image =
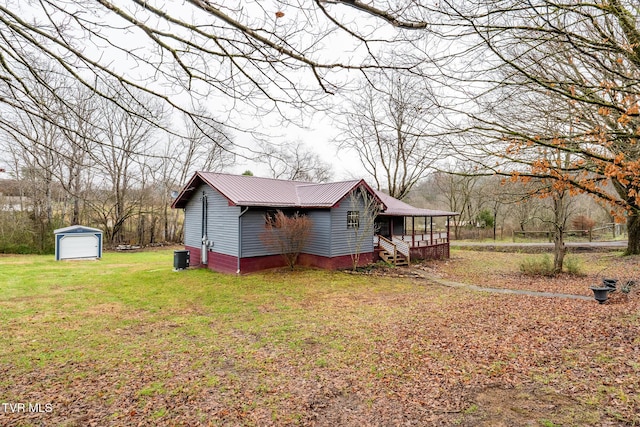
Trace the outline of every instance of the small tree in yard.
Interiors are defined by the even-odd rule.
[[[380,203],[378,199],[371,194],[362,185],[352,191],[349,196],[350,210],[350,215],[347,219],[348,237],[348,242],[352,261],[353,271],[357,269],[362,251],[367,241],[373,243],[373,236],[376,231],[376,226],[375,221],[380,211]]]
[[[592,230],[596,223],[594,220],[587,216],[583,215],[579,215],[572,220],[572,225],[574,229],[582,231],[586,233],[587,232]]]
[[[485,208],[480,211],[477,216],[476,219],[480,226],[484,228],[493,228],[494,226],[494,213],[490,210]]]
[[[267,215],[265,218],[266,223],[265,227],[266,229],[259,237],[265,245],[283,256],[288,266],[293,270],[299,255],[306,244],[312,232],[312,220],[306,216],[296,212],[293,216],[288,216],[279,209],[274,215]]]

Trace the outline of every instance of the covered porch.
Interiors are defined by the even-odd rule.
[[[452,212],[417,208],[381,193],[377,194],[386,206],[386,210],[378,214],[376,221],[376,235],[374,239],[374,243],[380,254],[380,258],[396,265],[408,265],[412,260],[421,259],[444,259],[450,257],[450,228],[451,218],[459,214]]]

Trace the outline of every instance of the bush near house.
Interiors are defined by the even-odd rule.
[[[265,245],[277,253],[282,255],[290,269],[294,269],[298,257],[309,240],[312,235],[313,223],[311,219],[306,216],[296,212],[291,215],[287,215],[281,210],[277,210],[273,216],[266,215],[265,220],[265,231],[261,233],[260,238]]]

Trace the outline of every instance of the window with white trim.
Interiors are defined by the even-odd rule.
[[[359,228],[359,211],[347,211],[347,228]]]

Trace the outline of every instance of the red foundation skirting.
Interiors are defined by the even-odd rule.
[[[298,261],[299,265],[322,268],[332,270],[350,268],[353,266],[351,255],[332,257],[331,258],[308,254],[300,254]],[[369,253],[362,253],[360,256],[358,265],[361,266],[366,265],[373,262],[374,252]]]
[[[208,253],[208,263],[206,266],[201,264],[201,249],[189,246],[185,246],[185,249],[190,251],[190,267],[205,267],[217,272],[230,273],[236,273],[238,266],[238,259],[237,257],[219,253],[210,251]]]
[[[240,263],[240,271],[242,274],[249,273],[272,268],[283,267],[287,265],[284,259],[281,255],[271,255],[269,256],[265,256],[245,258],[241,258]]]
[[[301,265],[307,267],[313,267],[324,268],[328,270],[335,270],[343,268],[351,268],[353,264],[351,259],[351,255],[346,255],[329,258],[317,255],[305,254],[300,254],[296,265]],[[266,256],[245,258],[240,258],[240,273],[250,273],[271,268],[283,267],[287,265],[284,259],[281,255],[270,255]],[[238,258],[230,255],[226,255],[215,252],[209,252],[209,261],[206,267],[212,270],[222,273],[238,273]],[[189,252],[189,265],[192,267],[205,267],[204,265],[200,264],[200,249],[192,246],[184,246]],[[366,265],[374,261],[374,252],[360,254],[359,266]]]
[[[208,268],[215,271],[225,273],[237,273],[238,267],[238,258],[234,256],[227,255],[214,252],[209,252],[208,259]]]
[[[300,254],[297,261],[296,265],[321,268],[332,270],[352,267],[352,259],[350,255],[331,257],[332,258],[309,254]],[[276,268],[283,267],[287,265],[284,259],[281,255],[266,256],[243,258],[240,259],[240,273],[244,274],[272,268]],[[209,252],[207,268],[216,271],[226,273],[237,273],[238,263],[238,258],[233,256],[226,255],[214,252]],[[200,248],[187,246],[184,248],[190,251],[190,266],[193,267],[206,267],[200,264],[200,256],[201,252]],[[366,265],[374,261],[375,253],[364,253],[360,255],[359,266]]]
[[[439,244],[430,246],[413,248],[410,249],[411,259],[435,260],[438,259],[448,259],[450,256],[450,250],[449,243]]]

